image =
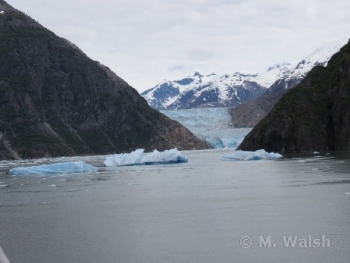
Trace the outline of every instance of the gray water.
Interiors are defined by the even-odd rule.
[[[236,162],[220,161],[221,156],[231,150],[184,151],[189,158],[189,163],[180,164],[128,167],[103,167],[104,156],[90,157],[50,159],[18,162],[0,162],[0,244],[11,262],[213,262],[350,262],[350,154],[318,154],[310,156],[291,156],[278,161],[248,161]],[[41,177],[10,177],[6,174],[9,168],[22,165],[72,160],[79,159],[100,167],[98,173]],[[304,240],[322,240],[322,235],[325,241],[322,247],[302,247]],[[283,238],[298,237],[295,247],[285,247]]]

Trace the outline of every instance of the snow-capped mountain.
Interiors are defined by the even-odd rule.
[[[204,76],[197,72],[193,76],[187,77],[183,79],[179,80],[170,81],[164,80],[158,84],[154,87],[145,91],[141,94],[148,102],[150,106],[156,109],[161,110],[165,110],[169,108],[169,107],[176,99],[183,92],[187,89],[195,86],[199,86],[203,84],[208,82],[215,77],[216,77],[215,73]]]
[[[231,110],[231,113],[235,127],[253,127],[270,112],[275,104],[283,95],[287,90],[294,87],[300,83],[300,82],[314,66],[320,65],[325,67],[332,56],[332,55],[339,51],[339,50],[347,41],[346,37],[342,39],[322,45],[299,62],[284,73],[284,75],[271,85],[271,86],[262,96],[247,103],[241,105]]]
[[[323,44],[323,45],[312,52],[303,59],[295,66],[291,68],[290,73],[286,75],[284,79],[288,81],[293,79],[296,80],[302,80],[310,70],[314,67],[318,65],[327,66],[328,62],[333,54],[337,53],[339,50],[348,40],[347,38],[341,38],[339,40]]]
[[[294,66],[289,63],[282,63],[271,66],[266,72],[255,74],[245,74],[237,72],[232,74],[226,74],[219,76],[215,74],[203,75],[197,72],[193,75],[180,80],[171,81],[167,80],[162,81],[154,87],[145,91],[141,94],[148,102],[151,107],[160,110],[187,109],[201,107],[235,107],[261,97],[269,88],[269,93],[275,90],[286,89],[296,86],[314,66],[319,65],[325,66],[333,54],[337,52],[346,41],[344,38],[340,40],[326,44],[311,53]]]
[[[260,74],[243,74],[238,72],[231,74],[226,74],[219,76],[214,73],[207,75],[202,75],[197,72],[193,75],[180,80],[169,81],[165,80],[161,82],[154,87],[146,91],[141,94],[153,108],[160,110],[175,109],[183,109],[201,107],[219,107],[236,106],[261,96],[272,83],[283,76],[291,64],[285,63],[283,64],[277,64],[269,68],[267,72]]]

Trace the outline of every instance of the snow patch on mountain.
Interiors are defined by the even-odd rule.
[[[348,38],[342,38],[338,40],[326,43],[312,52],[303,59],[295,66],[291,68],[290,72],[287,76],[286,80],[295,79],[302,80],[310,70],[314,67],[318,65],[327,66],[328,62],[333,54],[337,53],[343,45],[347,43]]]
[[[268,88],[279,83],[286,89],[294,87],[298,83],[299,83],[314,66],[319,65],[326,66],[331,56],[339,50],[348,40],[343,38],[341,39],[324,45],[314,51],[295,65],[288,63],[282,63],[276,64],[268,68],[266,72],[254,74],[245,74],[237,72],[231,74],[217,75],[214,73],[207,75],[203,75],[196,71],[193,76],[189,76],[183,79],[170,81],[164,80],[151,89],[145,91],[141,94],[148,102],[151,107],[160,110],[164,110],[185,109],[203,107],[235,107],[239,105],[255,99],[263,95]]]
[[[242,74],[238,72],[231,74],[225,74],[220,76],[213,73],[209,75],[202,75],[197,72],[192,76],[189,76],[183,79],[171,81],[164,80],[151,89],[147,90],[141,94],[153,108],[160,110],[171,109],[180,109],[200,107],[219,107],[234,106],[245,102],[260,96],[264,91],[275,79],[270,73],[260,76],[256,74]]]

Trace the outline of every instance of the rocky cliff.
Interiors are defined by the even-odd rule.
[[[261,97],[255,99],[230,109],[230,113],[232,118],[233,125],[237,128],[249,128],[253,127],[263,119],[271,110],[275,104],[283,95],[287,90],[296,86],[300,81],[299,79],[292,79],[288,80],[282,78],[274,83]]]
[[[312,69],[302,82],[293,89],[289,90],[278,102],[267,116],[247,135],[245,139],[239,147],[242,150],[255,150],[263,148],[268,151],[281,152],[302,152],[315,151],[346,150],[350,149],[350,42],[331,58],[327,66],[317,66]]]
[[[0,32],[0,159],[19,158],[31,158],[51,156],[95,154],[103,154],[133,150],[141,147],[147,150],[157,149],[162,150],[175,147],[182,149],[197,149],[208,148],[207,144],[197,138],[189,131],[178,123],[150,108],[145,100],[131,87],[108,68],[89,58],[77,47],[68,41],[55,35],[26,15],[10,6],[5,2],[0,0]]]

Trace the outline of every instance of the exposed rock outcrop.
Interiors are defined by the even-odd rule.
[[[137,91],[130,86],[108,68],[89,58],[78,48],[68,41],[55,35],[26,15],[10,6],[5,2],[0,0],[0,9],[4,11],[0,16],[0,159],[19,158],[34,158],[48,156],[95,154],[103,154],[128,151],[143,147],[147,150],[157,149],[162,150],[175,147],[182,149],[201,149],[209,147],[207,143],[200,140],[177,122],[171,120],[157,111],[151,109]]]
[[[326,67],[320,66],[314,67],[300,84],[296,87],[288,91],[277,103],[269,114],[247,135],[245,139],[239,147],[242,150],[251,150],[264,149],[268,151],[281,152],[302,152],[315,151],[346,150],[350,150],[350,43],[348,43],[337,53],[333,56]]]
[[[236,108],[231,108],[230,111],[233,123],[236,128],[248,128],[253,127],[263,119],[271,110],[275,104],[283,95],[289,89],[294,87],[298,84],[300,80],[296,79],[284,80],[286,79],[280,79],[273,84],[262,96],[258,98],[237,106]]]

